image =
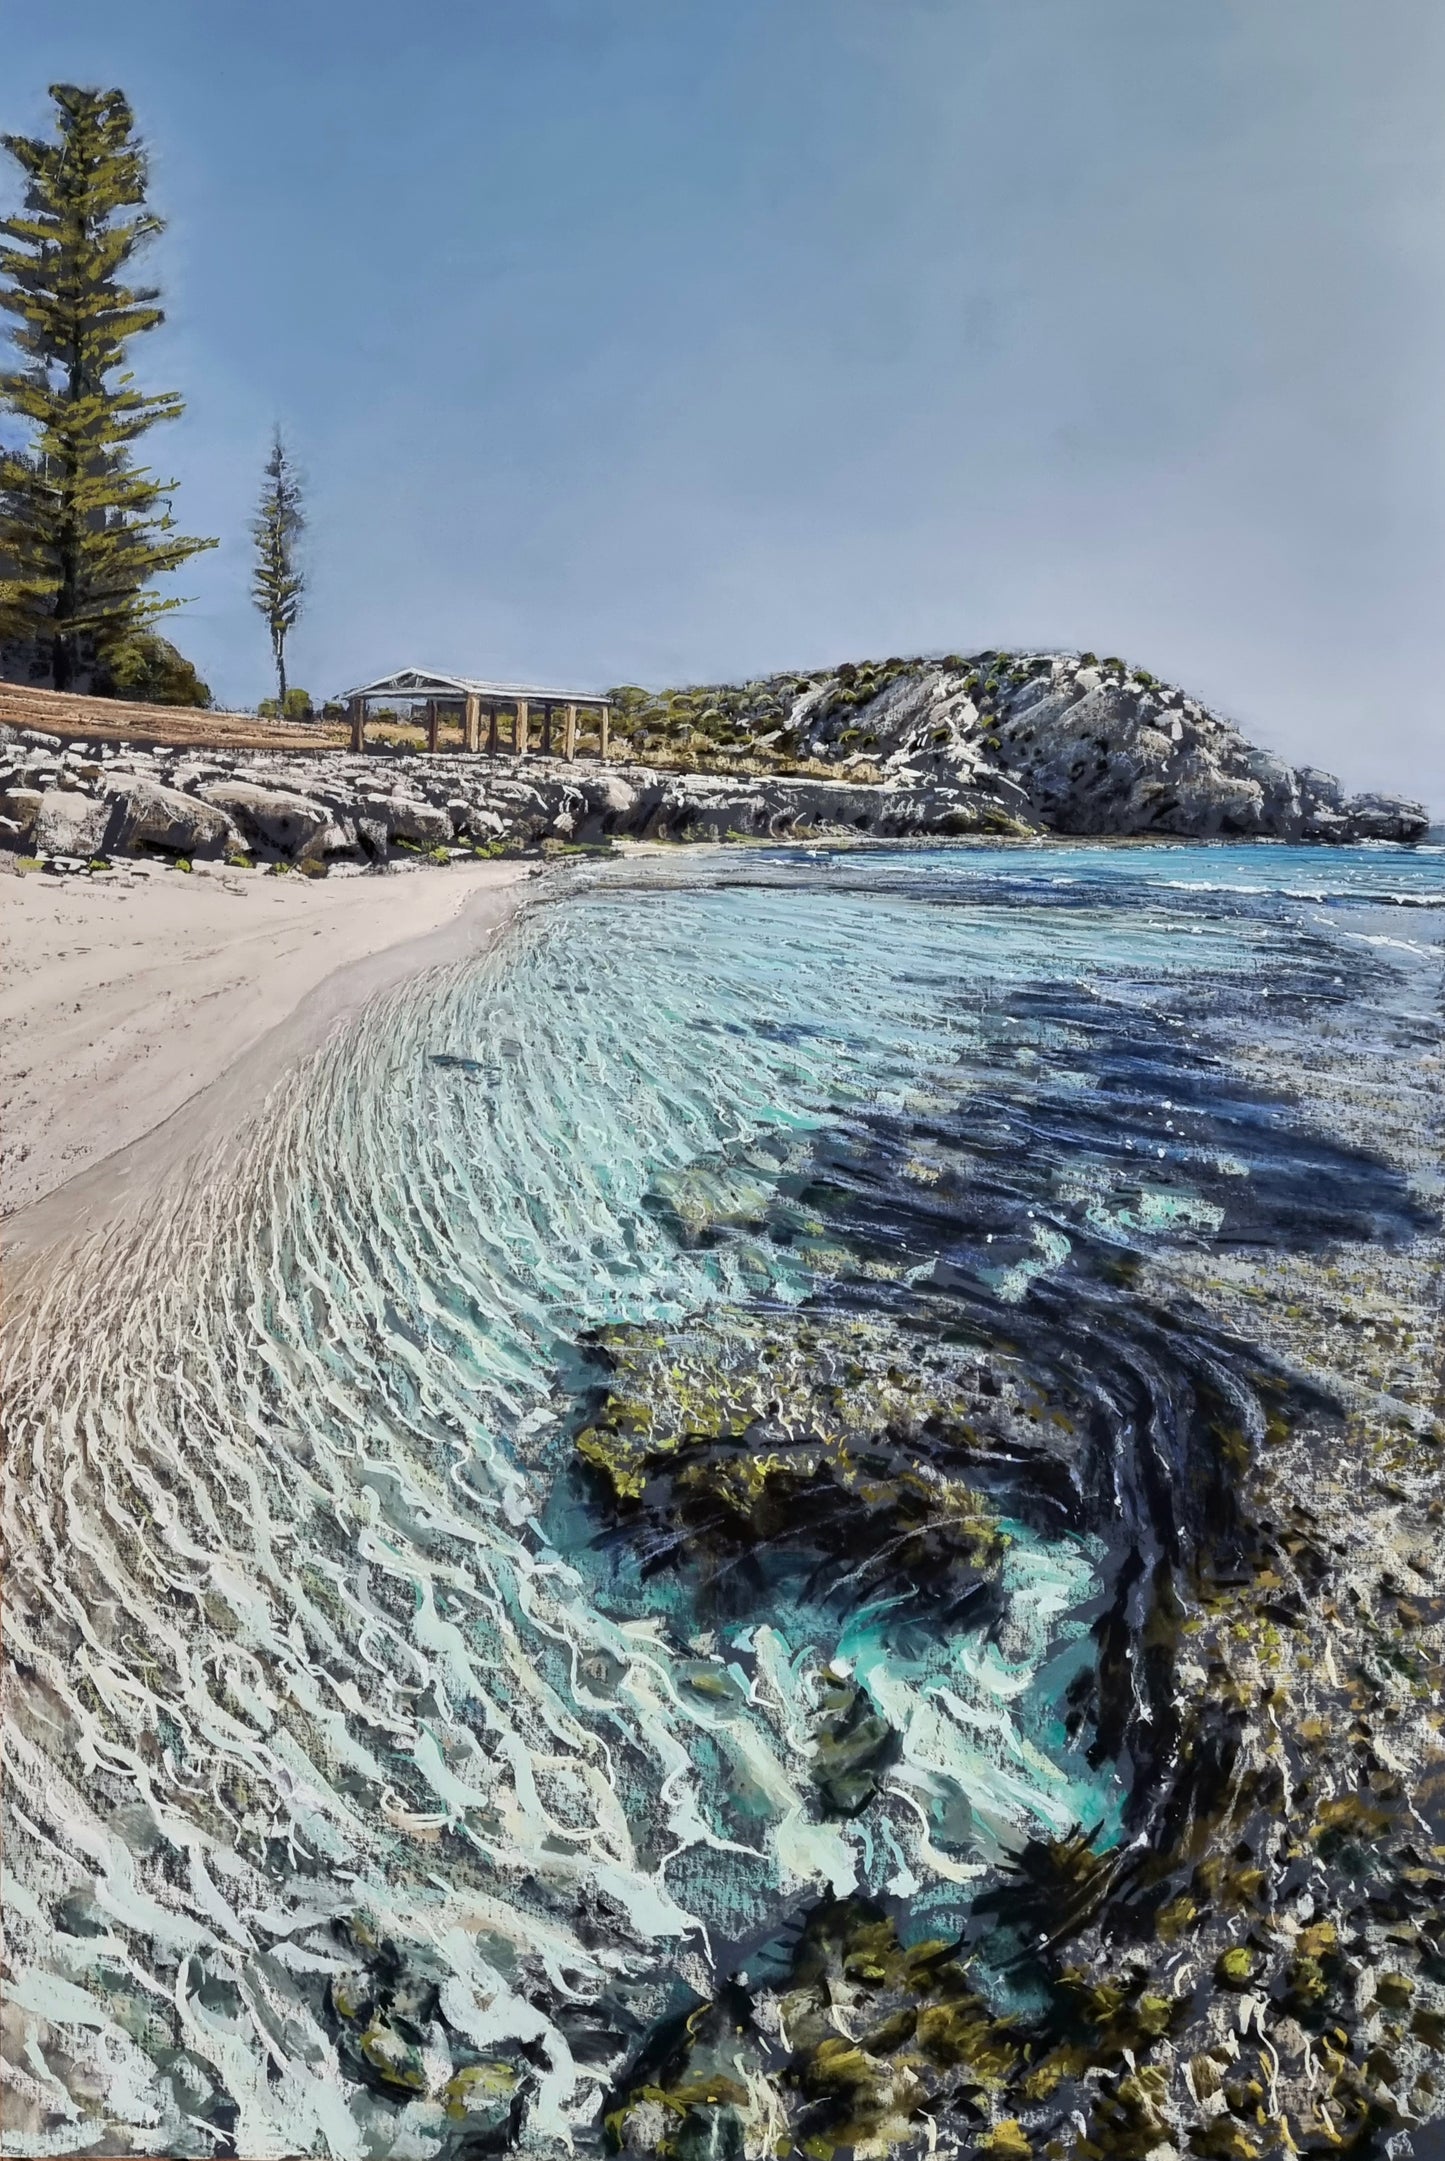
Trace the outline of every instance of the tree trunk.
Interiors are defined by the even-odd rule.
[[[278,641],[275,648],[278,688],[278,718],[284,718],[287,689],[284,655],[284,641]]]

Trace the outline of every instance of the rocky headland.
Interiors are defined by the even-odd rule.
[[[663,694],[618,692],[619,750],[613,762],[395,751],[207,749],[71,738],[39,728],[0,723],[0,847],[59,863],[134,853],[279,861],[318,868],[332,861],[376,864],[394,856],[511,851],[543,843],[591,844],[619,837],[681,841],[857,835],[884,837],[1059,834],[1337,843],[1422,840],[1429,824],[1422,806],[1383,794],[1347,796],[1334,777],[1255,748],[1231,723],[1145,671],[1091,655],[1005,654],[990,650],[973,656],[844,665],[833,672]]]

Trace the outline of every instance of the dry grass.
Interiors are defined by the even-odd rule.
[[[0,682],[0,722],[54,734],[67,740],[122,742],[190,747],[308,750],[345,747],[350,735],[344,723],[295,724],[264,720],[254,715],[155,705],[62,693]]]

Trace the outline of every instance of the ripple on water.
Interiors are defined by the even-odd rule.
[[[1114,1837],[1123,1801],[1116,1763],[1071,1741],[1065,1710],[1111,1578],[1109,1525],[1012,1516],[1000,1595],[987,1626],[906,1624],[874,1595],[849,1607],[778,1577],[762,1609],[705,1610],[689,1571],[642,1572],[568,1470],[573,1401],[591,1386],[587,1332],[806,1306],[893,1312],[935,1295],[1067,1337],[1087,1253],[1230,1234],[1232,1195],[1248,1196],[1259,1238],[1311,1170],[1267,1106],[1236,1090],[1226,1133],[1212,1066],[1186,1057],[1197,1009],[1254,990],[1315,1003],[1405,978],[1298,912],[1304,886],[1338,906],[1442,897],[1434,860],[1296,851],[1076,850],[731,857],[643,884],[607,876],[534,909],[479,963],[429,976],[365,1014],[280,1094],[239,1166],[78,1257],[7,1344],[7,1902],[17,1977],[10,1999],[72,2079],[148,2152],[434,2151],[450,2093],[508,2094],[542,2139],[591,2131],[604,2078],[668,2004],[677,1975],[704,1989],[728,1945],[789,1915],[821,1884],[865,1887],[952,1912],[1023,1838],[1083,1824]],[[816,1704],[829,1672],[863,1688],[900,1743],[857,1819],[820,1812],[813,1778]],[[863,1193],[929,1195],[943,1179],[950,1205],[891,1214]],[[28,2150],[70,2150],[69,2102]],[[1361,1184],[1359,1202],[1386,1218],[1401,1196]],[[406,1975],[377,1994],[386,1938]]]

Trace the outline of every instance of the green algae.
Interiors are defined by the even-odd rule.
[[[608,1376],[573,1444],[579,1459],[600,1477],[614,1507],[647,1508],[654,1520],[696,1530],[704,1524],[730,1544],[777,1546],[814,1539],[852,1554],[866,1576],[870,1554],[885,1554],[897,1580],[957,1588],[962,1580],[995,1581],[1011,1540],[996,1509],[973,1485],[924,1461],[914,1439],[924,1426],[948,1435],[961,1461],[975,1437],[976,1402],[963,1393],[956,1360],[920,1368],[916,1349],[883,1324],[777,1315],[697,1322],[661,1338],[646,1328],[614,1327],[597,1333],[590,1348]]]

